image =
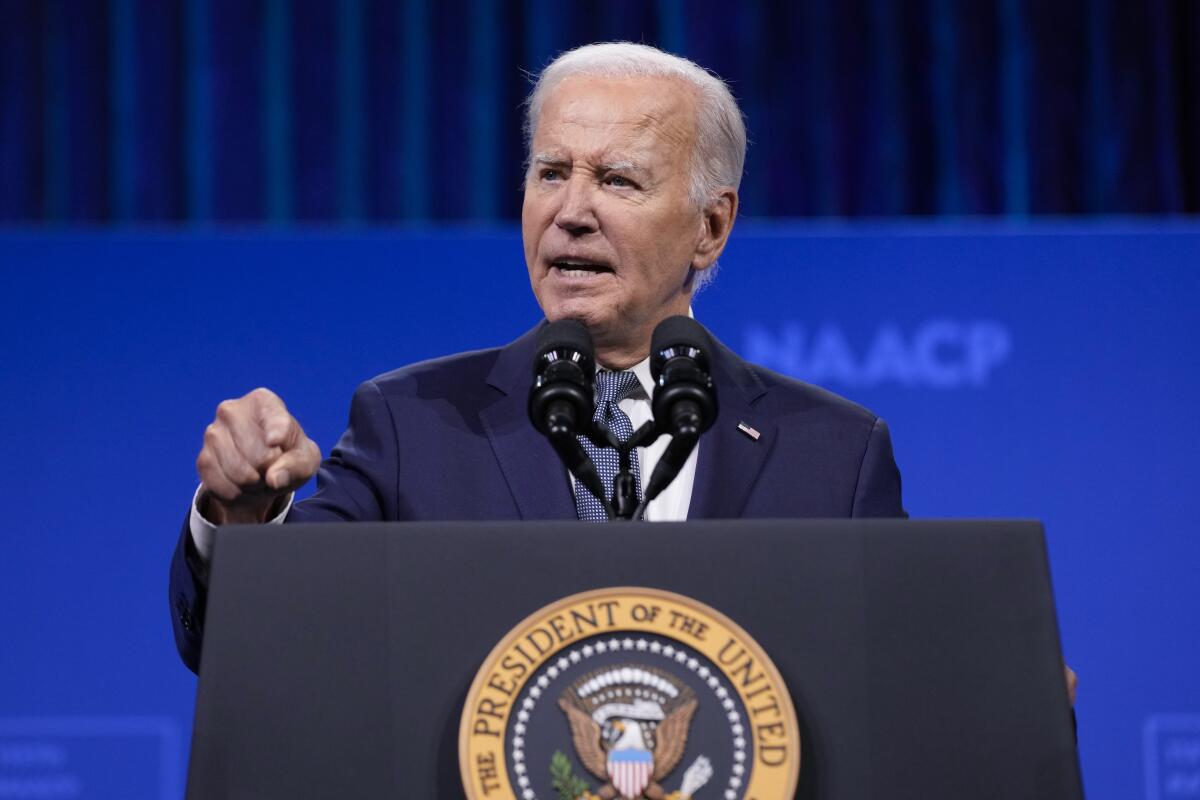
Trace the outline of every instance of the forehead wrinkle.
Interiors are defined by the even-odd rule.
[[[679,118],[683,115],[676,113],[669,113],[663,117],[653,113],[646,113],[633,123],[638,131],[645,131],[654,135],[674,146],[690,145],[694,137],[694,130],[693,126],[686,124]]]
[[[681,98],[671,98],[665,102],[653,97],[650,102],[659,107],[646,110],[632,110],[632,114],[619,111],[616,116],[596,119],[594,107],[581,101],[567,102],[567,108],[560,112],[559,124],[589,130],[608,129],[627,141],[625,147],[644,146],[644,136],[648,135],[674,146],[688,144],[694,139],[694,111],[693,104]]]

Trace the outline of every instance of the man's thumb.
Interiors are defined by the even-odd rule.
[[[319,462],[319,455],[313,442],[309,440],[301,446],[287,451],[274,462],[268,469],[265,476],[265,482],[270,489],[281,492],[292,491],[307,481],[314,471],[315,462]]]

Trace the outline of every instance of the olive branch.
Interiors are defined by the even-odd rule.
[[[556,750],[552,756],[550,764],[550,771],[553,789],[558,793],[560,800],[576,800],[589,791],[589,784],[574,773],[570,760],[564,753]]]

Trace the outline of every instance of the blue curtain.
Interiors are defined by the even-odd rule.
[[[693,59],[728,79],[748,116],[752,142],[743,189],[743,211],[749,217],[943,215],[1183,214],[1200,212],[1200,4],[1190,0],[824,0],[734,3],[700,0],[564,2],[560,0],[0,0],[0,221],[8,223],[366,222],[513,219],[520,213],[521,103],[533,73],[560,51],[588,41],[620,39],[652,43]]]

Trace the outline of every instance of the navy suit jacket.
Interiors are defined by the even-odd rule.
[[[576,519],[571,482],[555,452],[527,419],[527,403],[537,339],[537,328],[504,347],[461,354],[408,366],[363,383],[354,394],[348,428],[320,468],[316,493],[292,507],[287,522],[418,520]],[[688,518],[904,517],[900,480],[886,424],[867,410],[829,392],[748,363],[715,340],[711,369],[719,400],[719,419],[701,441]],[[197,670],[202,632],[206,574],[194,551],[186,520],[171,567],[170,593],[176,642],[186,664]],[[739,421],[761,433],[757,441],[737,429]]]

